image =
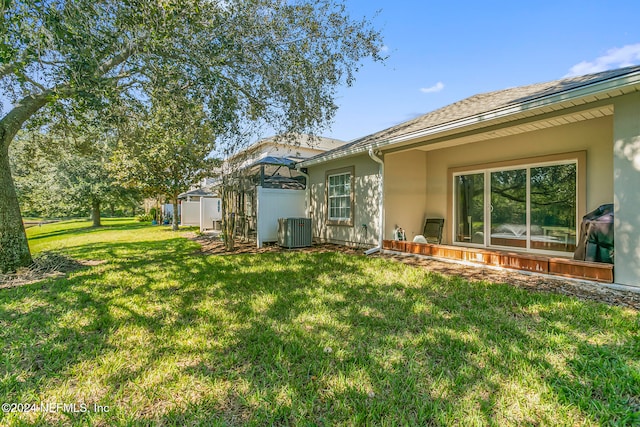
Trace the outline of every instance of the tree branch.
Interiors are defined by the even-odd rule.
[[[0,121],[0,129],[1,127],[3,132],[2,139],[2,148],[8,147],[13,138],[21,127],[23,123],[49,101],[54,92],[52,90],[48,90],[37,95],[29,95],[20,100]]]
[[[135,53],[135,45],[131,45],[110,59],[102,63],[96,70],[94,74],[95,77],[101,77],[119,65],[123,63],[130,57]]]
[[[41,108],[51,101],[55,95],[63,97],[69,97],[74,91],[68,83],[59,84],[49,89],[31,79],[25,75],[18,75],[42,91],[37,94],[30,94],[21,99],[0,121],[0,127],[2,130],[2,147],[8,146],[23,124],[27,120]],[[95,77],[100,78],[117,66],[123,63],[136,51],[133,45],[132,45],[122,51],[100,65],[94,73]],[[7,64],[0,67],[0,77],[12,73],[16,72],[14,64]],[[119,78],[125,77],[125,75],[120,75]]]
[[[14,73],[15,67],[16,66],[12,63],[6,63],[8,64],[4,64],[0,65],[0,79],[6,76],[7,75]]]
[[[41,65],[46,65],[55,67],[57,66],[64,65],[64,61],[50,61],[39,58],[38,61]]]
[[[30,78],[25,74],[16,70],[13,72],[20,78],[31,84],[37,88],[42,92],[44,92],[48,89],[46,87]]]
[[[226,82],[239,91],[244,95],[250,100],[261,106],[266,107],[266,104],[261,100],[257,98],[252,94],[240,85],[233,80],[221,74],[217,74],[218,77]]]

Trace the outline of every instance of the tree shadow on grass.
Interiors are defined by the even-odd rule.
[[[609,345],[596,345],[582,342],[578,346],[578,351],[567,363],[567,372],[557,372],[547,380],[550,385],[562,401],[576,406],[585,412],[593,414],[595,419],[611,425],[640,425],[640,372],[639,368],[640,354],[640,339],[631,342]]]
[[[476,304],[473,299],[453,299],[435,294],[428,288],[412,288],[401,282],[351,286],[345,283],[329,286],[327,292],[332,296],[321,303],[331,315],[330,321],[307,325],[303,316],[314,303],[310,297],[311,285],[300,287],[300,277],[287,275],[271,287],[261,287],[258,291],[271,296],[267,309],[256,309],[251,303],[257,293],[238,293],[238,289],[231,289],[235,302],[232,307],[242,327],[235,334],[236,344],[225,351],[233,357],[220,365],[220,353],[212,353],[209,360],[191,368],[190,375],[211,377],[214,381],[234,380],[249,384],[249,396],[255,393],[254,399],[232,392],[215,404],[212,416],[227,423],[246,422],[273,424],[293,424],[305,421],[318,424],[340,422],[364,424],[385,422],[415,424],[449,424],[457,419],[455,406],[468,395],[478,391],[476,419],[483,423],[500,423],[508,419],[508,414],[496,414],[497,401],[495,396],[517,378],[522,370],[537,369],[541,378],[555,370],[542,354],[549,344],[542,336],[548,326],[536,330],[535,325],[509,314],[527,306],[550,304],[563,299],[550,296],[537,297],[521,290],[514,301],[512,294],[504,295],[505,286],[497,292],[483,284],[471,287],[467,282],[430,277],[454,292],[467,293],[487,306],[486,310],[476,314],[466,313]],[[534,412],[523,417],[511,419],[511,424],[534,423],[554,423],[554,412]],[[353,265],[336,263],[334,267],[345,275],[364,273]],[[416,301],[428,302],[432,307],[422,315],[415,310]],[[584,418],[598,419],[599,415],[584,407]],[[168,416],[168,420],[182,419],[186,414],[173,411]],[[386,360],[384,352],[395,352],[397,357]],[[582,333],[578,327],[571,339]],[[607,318],[606,308],[599,314]],[[475,334],[476,340],[467,337]]]
[[[150,227],[150,224],[129,222],[124,224],[116,223],[111,223],[113,224],[106,223],[98,227],[89,226],[71,229],[61,229],[44,232],[29,237],[29,241],[35,241],[50,238],[57,236],[70,236],[68,237],[83,235],[90,233],[102,232],[106,229],[111,230],[129,230],[133,231]]]
[[[375,424],[440,425],[473,422],[480,424],[553,424],[558,411],[589,421],[606,423],[632,419],[624,405],[637,382],[621,381],[608,374],[600,398],[579,384],[593,382],[598,376],[592,347],[583,341],[590,330],[606,330],[619,309],[495,285],[446,278],[378,259],[366,259],[335,253],[309,254],[289,253],[228,256],[192,256],[195,244],[179,238],[153,242],[105,243],[69,248],[68,254],[108,259],[109,263],[75,273],[68,280],[47,281],[0,294],[0,316],[3,347],[0,385],[4,401],[18,401],[26,396],[46,396],[63,383],[69,396],[81,396],[93,381],[99,385],[93,401],[112,405],[112,411],[105,414],[70,414],[72,423],[101,422],[111,425],[169,425],[208,424],[216,425]],[[503,400],[513,393],[544,393],[517,380],[525,374],[551,390],[539,409],[510,413]],[[637,342],[631,340],[610,349],[606,360],[615,361],[613,371],[638,375],[629,364],[631,352],[637,351]],[[562,371],[547,357],[549,346],[556,353],[564,345],[575,345],[576,351]],[[612,411],[601,411],[596,408],[603,401],[617,401]],[[508,404],[527,403],[526,396],[515,397]],[[94,369],[99,373],[83,376],[81,369]],[[575,368],[594,359],[593,366]],[[586,310],[590,321],[582,321]]]

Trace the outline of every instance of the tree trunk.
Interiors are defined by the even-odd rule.
[[[176,232],[179,228],[178,223],[178,201],[177,194],[174,194],[172,198],[173,209],[172,222],[172,230]]]
[[[92,226],[95,227],[100,227],[101,225],[100,201],[96,199],[92,200],[92,210],[91,214],[92,220]]]
[[[0,154],[0,272],[5,273],[14,271],[18,268],[30,265],[33,261],[30,253],[27,239],[21,215],[17,196],[11,174],[8,155],[8,144],[3,144]]]
[[[0,271],[5,272],[14,271],[18,268],[28,266],[33,262],[29,249],[16,192],[10,169],[8,154],[9,147],[15,136],[26,120],[27,120],[48,102],[53,92],[49,90],[35,96],[28,96],[20,100],[0,121]]]
[[[56,87],[44,90],[36,94],[27,95],[18,101],[0,120],[0,272],[14,271],[19,267],[28,266],[33,262],[30,252],[14,184],[11,175],[8,156],[8,150],[13,139],[25,122],[44,106],[53,101],[73,94],[74,90],[69,84],[61,84]],[[96,76],[103,76],[128,59],[137,50],[132,46],[100,65],[96,71]]]
[[[224,181],[223,180],[222,191],[222,226],[224,242],[226,251],[233,251],[235,247],[234,235],[235,225],[235,218],[231,208],[230,207],[230,200],[232,193]]]

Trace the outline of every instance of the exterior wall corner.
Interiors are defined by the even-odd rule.
[[[614,159],[614,209],[615,217],[614,228],[615,238],[614,242],[615,258],[615,282],[626,285],[640,287],[640,92],[618,98],[614,107],[614,139],[613,143]]]

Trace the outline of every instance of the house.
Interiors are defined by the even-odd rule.
[[[283,135],[264,138],[246,148],[241,150],[224,161],[233,164],[235,169],[244,169],[253,165],[268,157],[275,158],[284,158],[297,162],[310,158],[327,151],[335,149],[345,144],[345,141],[319,136],[314,137],[306,134],[296,134],[292,135]]]
[[[231,190],[230,211],[236,221],[236,230],[245,237],[255,237],[259,248],[265,242],[275,242],[277,238],[277,221],[279,217],[304,216],[306,202],[305,197],[306,175],[295,168],[297,162],[337,148],[346,142],[334,139],[297,134],[262,139],[226,159],[219,172],[219,177],[212,181],[208,181],[207,191],[213,191],[221,197],[225,196],[221,188],[223,175],[227,178],[226,187]],[[211,228],[211,220],[201,225],[201,229]],[[210,217],[203,212],[200,217]]]
[[[536,271],[546,272],[572,260],[584,215],[604,204],[613,204],[615,212],[614,268],[615,283],[640,288],[640,67],[628,67],[593,74],[476,95],[303,161],[298,165],[309,174],[309,214],[312,219],[314,238],[319,241],[375,247],[387,246],[397,228],[403,228],[409,242],[422,233],[426,218],[444,218],[442,239],[445,250],[429,248],[444,257],[485,262],[505,256],[516,265],[523,259]],[[408,244],[399,249],[412,252],[423,251]]]
[[[199,198],[206,197],[216,197],[217,194],[210,190],[207,185],[202,187],[198,187],[182,193],[178,195],[178,200],[183,201],[183,200],[190,201],[197,201],[201,199]]]
[[[204,178],[201,182],[202,187],[195,186],[191,189],[178,195],[179,204],[178,209],[178,213],[181,225],[190,226],[199,226],[201,231],[214,227],[221,219],[221,205],[220,200],[214,192],[209,189],[210,179]],[[172,205],[166,205],[170,206],[172,212]]]

